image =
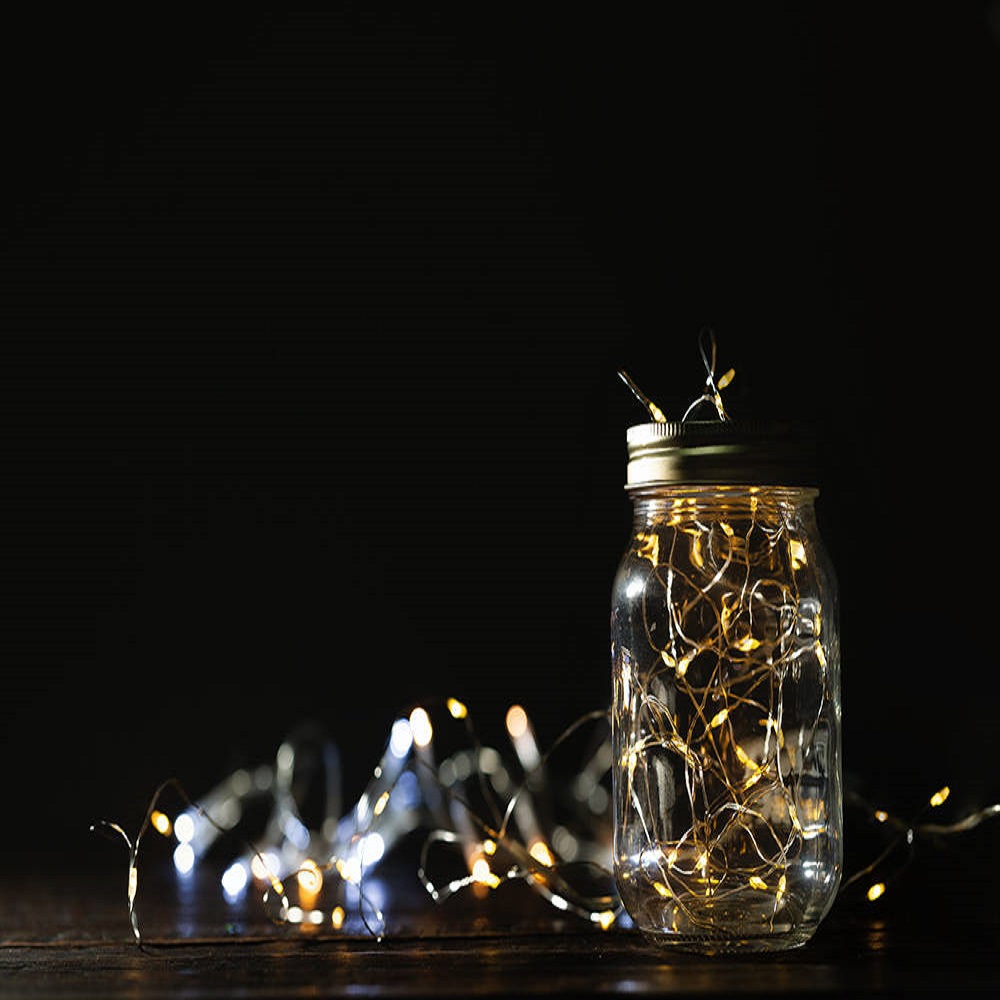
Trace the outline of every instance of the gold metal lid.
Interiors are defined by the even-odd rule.
[[[811,438],[802,426],[782,423],[740,423],[729,420],[645,422],[627,429],[628,464],[626,490],[658,485],[746,485],[799,487],[816,485],[815,451]]]

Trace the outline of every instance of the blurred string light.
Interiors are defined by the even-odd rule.
[[[156,789],[136,837],[131,838],[119,824],[103,820],[91,827],[120,837],[128,849],[127,907],[133,935],[142,944],[137,907],[140,847],[147,836],[158,835],[172,840],[176,878],[185,879],[223,837],[241,846],[224,864],[219,891],[233,904],[256,891],[266,915],[276,924],[311,930],[344,931],[360,925],[379,941],[387,934],[387,920],[377,899],[367,893],[365,879],[410,833],[423,833],[416,876],[432,901],[439,903],[466,889],[480,897],[510,882],[523,882],[561,914],[570,914],[603,931],[628,922],[613,884],[611,803],[608,791],[612,760],[608,710],[589,712],[572,723],[545,754],[541,750],[524,706],[512,705],[504,718],[511,749],[505,754],[479,741],[464,702],[451,698],[415,707],[393,720],[383,753],[359,799],[341,815],[339,760],[335,745],[315,733],[295,733],[279,745],[273,764],[234,772],[195,802],[175,778]],[[903,819],[850,794],[846,803],[886,837],[875,859],[842,880],[840,896],[859,885],[868,901],[879,900],[910,863],[917,838],[956,835],[1000,814],[1000,803],[979,809],[949,824]],[[304,785],[320,782],[324,796],[322,816],[310,826],[303,816]],[[256,801],[270,810],[262,835],[252,839],[239,833],[249,807]],[[554,754],[582,734],[570,763],[553,768]],[[184,807],[171,817],[161,805],[168,790],[177,794]],[[924,809],[939,809],[949,797],[948,787],[932,794]],[[892,863],[902,849],[904,861]]]
[[[416,875],[431,899],[439,902],[470,886],[478,894],[514,881],[523,881],[555,907],[606,929],[622,914],[610,873],[611,831],[607,788],[611,758],[607,711],[587,713],[566,730],[547,754],[541,754],[529,716],[520,705],[511,706],[505,720],[514,758],[480,742],[463,701],[449,698],[411,708],[392,722],[382,756],[353,808],[341,813],[339,759],[335,745],[313,731],[295,733],[280,744],[272,765],[236,770],[196,802],[174,777],[157,787],[134,839],[117,822],[101,821],[90,828],[120,837],[129,851],[127,905],[133,936],[142,944],[138,908],[140,848],[148,835],[160,835],[173,841],[173,865],[178,879],[185,879],[211,851],[216,861],[220,845],[237,844],[239,848],[225,862],[219,884],[226,901],[236,904],[251,890],[258,894],[266,915],[277,924],[341,930],[360,924],[379,940],[386,934],[386,918],[376,897],[367,891],[365,879],[411,832],[425,833]],[[579,733],[588,741],[581,768],[570,782],[549,774],[555,750]],[[307,823],[301,806],[317,783],[325,787],[321,815]],[[263,804],[268,816],[262,833],[253,837],[242,832],[253,807]],[[184,806],[170,817],[162,802],[171,791]]]

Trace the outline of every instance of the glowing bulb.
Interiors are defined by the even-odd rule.
[[[520,705],[513,705],[508,710],[505,721],[508,732],[513,739],[517,739],[524,736],[527,731],[528,723],[526,712]]]
[[[230,865],[223,874],[221,881],[223,890],[226,896],[231,899],[238,897],[246,887],[248,880],[247,868],[238,861]]]
[[[886,889],[885,883],[880,882],[872,885],[867,892],[867,897],[869,901],[874,901],[881,897],[885,893]]]
[[[531,846],[528,853],[537,861],[545,867],[552,867],[554,864],[554,860],[548,847],[542,840],[536,840]]]
[[[269,881],[277,871],[279,866],[279,858],[272,852],[266,852],[262,854],[255,854],[251,861],[251,871],[255,878],[261,881]]]
[[[948,786],[944,786],[933,795],[930,797],[930,803],[932,807],[937,807],[943,804],[950,794],[950,789]]]
[[[409,720],[413,741],[418,748],[425,748],[430,744],[433,734],[433,729],[429,716],[425,709],[418,707],[411,712]]]
[[[338,905],[333,910],[331,913],[331,922],[333,927],[338,930],[342,928],[345,917],[345,913],[342,907]]]
[[[467,717],[467,708],[462,702],[454,698],[449,698],[446,703],[449,711],[452,716],[457,719],[461,719]]]
[[[323,880],[321,871],[315,861],[308,859],[302,863],[297,873],[297,880],[300,887],[304,892],[314,895],[318,893],[322,886]]]
[[[174,851],[173,856],[174,865],[179,874],[185,875],[191,871],[194,865],[195,859],[194,851],[189,843],[184,842],[177,845]]]
[[[373,831],[361,839],[359,850],[361,863],[367,868],[377,863],[384,856],[385,848],[385,843],[383,837],[377,832]]]
[[[230,785],[232,790],[235,795],[240,796],[246,795],[250,790],[252,786],[252,781],[250,775],[246,770],[241,768],[234,772],[230,779]]]
[[[346,860],[342,859],[338,859],[336,863],[336,868],[338,872],[345,881],[354,884],[358,884],[361,879],[361,865],[359,860],[355,857]]]
[[[728,709],[722,709],[714,716],[710,722],[710,726],[713,728],[717,728],[724,723],[728,716]]]
[[[276,763],[279,771],[287,773],[291,771],[294,765],[295,750],[289,743],[285,742],[279,746],[276,756]]]
[[[790,556],[793,569],[799,569],[807,563],[805,547],[801,541],[797,539],[790,539],[789,546]]]
[[[172,825],[168,816],[158,810],[154,810],[150,816],[151,824],[157,832],[164,836],[169,836]]]
[[[664,650],[661,653],[661,657],[666,665],[675,669],[677,677],[680,678],[684,676],[694,656],[694,653],[686,653],[676,660],[668,651]]]
[[[393,756],[399,759],[404,759],[412,747],[413,741],[412,730],[408,720],[401,718],[395,721],[390,731],[389,749]]]
[[[491,870],[488,863],[485,859],[480,857],[476,859],[472,866],[471,875],[474,881],[490,888],[495,888],[500,884],[501,880]]]
[[[185,812],[179,815],[174,822],[174,833],[178,841],[182,843],[187,843],[193,839],[195,832],[195,827],[194,820],[190,813]]]

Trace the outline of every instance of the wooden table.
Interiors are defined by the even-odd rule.
[[[146,874],[138,899],[144,927],[142,947],[134,941],[128,919],[126,893],[127,861],[110,852],[77,865],[11,867],[3,880],[0,913],[0,998],[65,997],[285,997],[566,995],[620,993],[667,996],[797,994],[905,995],[926,991],[953,996],[1000,985],[997,963],[1000,923],[993,901],[996,830],[985,830],[917,863],[895,889],[876,905],[857,897],[839,899],[812,942],[796,951],[769,957],[704,957],[652,951],[625,925],[602,931],[555,909],[523,883],[512,882],[478,899],[471,891],[434,905],[401,861],[381,871],[386,932],[380,940],[360,927],[309,932],[268,921],[255,894],[234,905],[224,901],[216,880],[195,876],[183,884],[170,873]]]

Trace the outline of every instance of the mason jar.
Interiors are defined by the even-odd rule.
[[[843,864],[840,657],[837,580],[817,527],[814,464],[809,442],[791,428],[719,421],[649,422],[627,429],[627,485],[633,516],[631,534],[614,578],[611,621],[613,692],[612,710],[614,830],[614,872],[622,903],[639,931],[651,942],[704,953],[777,951],[804,945],[828,913],[839,888]]]

